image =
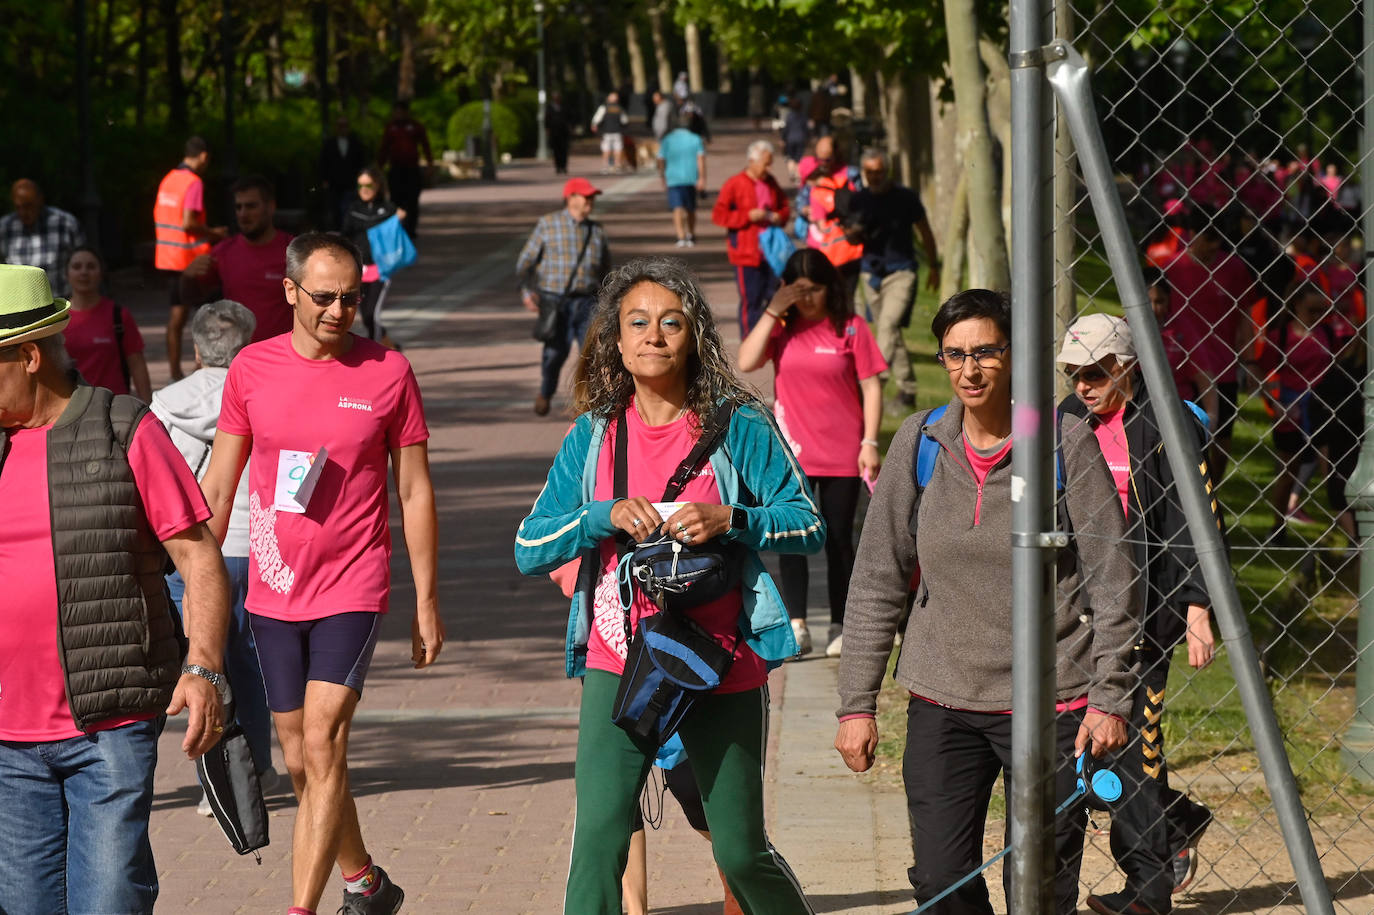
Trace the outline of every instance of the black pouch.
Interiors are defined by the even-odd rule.
[[[538,312],[532,330],[533,339],[545,343],[554,342],[565,334],[565,311],[562,305],[563,297],[541,292],[538,296]]]
[[[612,722],[630,733],[660,746],[674,734],[698,699],[719,685],[732,663],[734,653],[720,644],[692,620],[671,611],[661,611],[642,620],[629,645],[626,664],[612,710]]]
[[[661,610],[680,611],[699,606],[722,597],[739,585],[741,563],[737,551],[730,546],[709,541],[699,546],[688,546],[664,534],[656,539],[635,544],[629,561],[631,579]]]
[[[262,860],[257,850],[269,844],[268,817],[259,779],[246,736],[234,717],[231,705],[225,716],[227,723],[218,743],[195,761],[197,773],[216,821],[239,856],[252,853],[260,865]]]

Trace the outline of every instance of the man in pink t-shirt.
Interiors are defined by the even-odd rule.
[[[411,657],[417,669],[434,663],[445,637],[437,599],[437,518],[427,456],[427,431],[415,375],[403,355],[349,332],[361,297],[361,255],[351,243],[337,236],[311,232],[296,238],[287,249],[285,295],[294,315],[290,333],[247,346],[230,364],[210,465],[202,483],[214,517],[210,527],[223,537],[240,475],[252,452],[249,480],[250,577],[246,603],[281,747],[300,803],[293,847],[293,915],[313,914],[324,891],[330,866],[337,860],[344,879],[344,910],[363,913],[397,911],[404,895],[366,853],[348,783],[346,735],[358,703],[389,596],[391,548],[387,488],[388,459],[394,472],[417,600]]]
[[[273,223],[275,212],[275,191],[270,182],[259,176],[247,176],[234,183],[235,211],[239,234],[216,244],[209,254],[200,256],[187,267],[185,275],[205,287],[220,286],[221,297],[242,303],[254,314],[257,323],[253,343],[291,331],[293,313],[282,294],[286,252],[292,236],[276,229]]]
[[[148,835],[160,715],[190,710],[183,750],[192,758],[214,747],[223,731],[220,686],[228,607],[227,577],[219,550],[204,522],[210,515],[193,476],[161,425],[137,400],[71,380],[60,333],[68,323],[69,303],[53,297],[42,268],[0,265],[0,502],[7,518],[0,528],[0,578],[7,592],[0,604],[0,830],[6,859],[2,909],[15,912],[152,912],[158,880]],[[169,555],[187,583],[187,651],[162,580]]]

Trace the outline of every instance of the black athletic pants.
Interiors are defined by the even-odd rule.
[[[914,697],[909,700],[907,741],[903,761],[903,775],[912,830],[915,864],[908,872],[918,903],[924,904],[983,863],[983,838],[989,800],[998,774],[1006,774],[1006,794],[1011,795],[1011,715],[954,710]],[[1058,816],[1055,826],[1055,890],[1057,915],[1073,915],[1077,912],[1078,880],[1086,822],[1085,806],[1077,802]],[[1083,712],[1062,712],[1055,717],[1056,741],[1055,807],[1071,795],[1075,788],[1074,745]],[[993,915],[986,883],[981,874],[930,908],[931,915]],[[1011,868],[1004,868],[1004,884],[1009,887]]]
[[[853,530],[858,501],[860,477],[818,477],[808,479],[826,525],[826,540],[824,549],[827,563],[828,592],[831,624],[842,625],[848,589],[855,561]],[[779,555],[780,588],[790,619],[806,619],[809,572],[807,556],[795,554]]]

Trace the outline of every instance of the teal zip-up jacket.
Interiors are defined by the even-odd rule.
[[[761,550],[789,553],[814,553],[824,546],[825,526],[803,473],[769,413],[757,403],[736,408],[725,436],[709,457],[722,504],[743,507],[748,521],[743,531],[731,530],[720,536],[748,547],[741,576],[743,595],[740,631],[750,648],[767,662],[777,662],[797,654],[798,648],[779,592],[757,553]],[[614,500],[595,500],[597,463],[606,437],[607,418],[580,415],[562,443],[544,487],[516,534],[515,559],[522,574],[545,574],[581,556],[582,560],[567,627],[566,668],[568,677],[583,676],[591,621],[591,599],[600,571],[595,552],[601,541],[619,532],[609,519]]]

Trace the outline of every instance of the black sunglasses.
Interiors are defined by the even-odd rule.
[[[337,299],[343,308],[355,308],[360,304],[363,293],[360,289],[347,292],[312,292],[306,289],[293,279],[294,284],[299,291],[305,293],[317,307],[327,308]]]

